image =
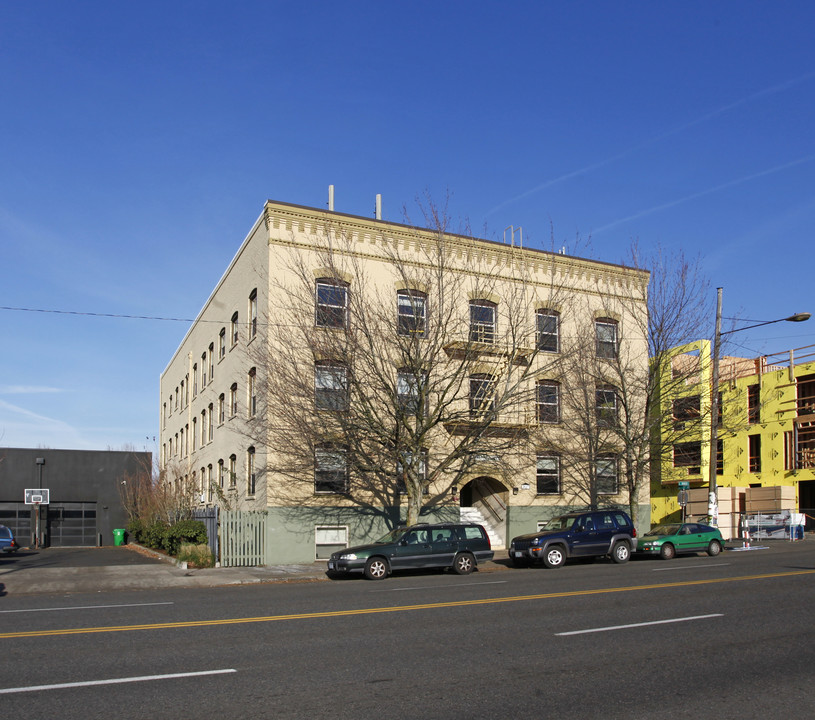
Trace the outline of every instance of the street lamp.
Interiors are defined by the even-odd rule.
[[[709,513],[712,525],[718,525],[717,480],[716,476],[717,466],[718,422],[720,411],[718,397],[720,350],[721,342],[721,336],[780,322],[801,322],[810,319],[810,313],[797,313],[788,317],[763,322],[727,331],[721,332],[722,306],[722,289],[720,286],[717,290],[717,303],[712,365],[711,414],[710,448],[709,459]]]

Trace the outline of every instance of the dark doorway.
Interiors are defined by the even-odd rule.
[[[805,521],[805,529],[808,531],[815,531],[815,480],[809,480],[807,481],[802,481],[798,483],[799,493],[799,512],[806,514]]]

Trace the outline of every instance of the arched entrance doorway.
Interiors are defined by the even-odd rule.
[[[509,493],[508,489],[501,481],[489,476],[480,476],[466,483],[461,489],[459,495],[462,521],[473,522],[483,525],[489,534],[492,547],[504,548],[506,544],[506,530],[507,508]]]

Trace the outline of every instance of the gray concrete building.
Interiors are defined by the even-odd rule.
[[[151,467],[153,453],[146,452],[45,449],[0,448],[0,523],[11,528],[21,546],[60,547],[113,545],[113,529],[126,527],[127,519],[121,500],[120,487],[127,479]]]

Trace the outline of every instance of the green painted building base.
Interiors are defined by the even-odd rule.
[[[266,510],[267,515],[265,556],[268,565],[310,563],[318,559],[317,537],[319,529],[339,529],[346,534],[348,547],[373,542],[404,521],[404,513],[400,513],[398,508],[316,507],[301,506],[296,508],[280,507],[271,507]],[[459,517],[459,507],[455,506],[443,506],[422,514],[421,522],[457,521]]]
[[[404,512],[396,508],[376,508],[300,506],[296,507],[269,507],[265,512],[265,544],[262,555],[266,565],[290,564],[306,564],[325,559],[326,555],[341,546],[332,547],[329,543],[318,545],[318,538],[328,535],[345,538],[348,547],[373,542],[404,521]],[[507,508],[506,527],[506,543],[516,536],[537,531],[539,525],[558,515],[575,510],[584,510],[585,506],[578,507],[562,506],[511,506]],[[422,515],[422,522],[458,522],[460,509],[457,505],[446,505],[428,511]],[[650,505],[639,505],[639,517],[634,521],[641,532],[649,528]]]

